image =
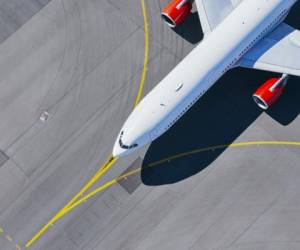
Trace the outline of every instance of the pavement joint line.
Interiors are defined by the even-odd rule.
[[[16,33],[26,25],[28,25],[29,21],[33,19],[36,16],[40,14],[40,12],[42,12],[45,7],[46,9],[47,5],[52,1],[50,1],[43,6],[37,11],[27,18],[27,20],[17,27],[17,29],[11,33],[5,38],[3,39],[5,40],[0,41],[0,45],[1,45],[8,42],[11,37],[15,36]]]
[[[141,26],[132,16],[127,13],[124,12],[122,8],[120,8],[116,5],[115,5],[114,1],[108,0],[107,2],[113,7],[117,10],[124,16],[126,16],[126,18],[127,18],[138,27],[142,27]]]
[[[106,185],[102,186],[101,185],[102,189],[97,188],[86,195],[80,199],[87,190],[98,180],[117,162],[119,158],[114,158],[110,156],[90,180],[60,211],[41,229],[26,243],[25,247],[28,248],[37,240],[58,220],[73,209],[82,203],[86,201],[97,193],[111,185],[115,184],[115,180],[112,181],[110,185]],[[144,34],[145,39],[144,50],[144,61],[142,73],[137,96],[134,105],[134,109],[140,101],[146,78],[148,66],[149,56],[149,35],[148,22],[147,9],[145,4],[145,0],[141,0],[141,3],[144,20]]]
[[[79,78],[79,82],[82,82],[92,73],[99,67],[107,61],[105,60],[108,60],[114,52],[115,50],[119,49],[122,45],[124,43],[121,43],[117,45],[116,46],[109,54],[105,56],[101,62],[96,64],[92,69],[85,73],[83,77]],[[74,89],[80,85],[80,83],[73,85],[57,102],[56,102],[52,105],[48,107],[48,111],[52,109],[58,104]],[[124,38],[124,41],[126,41],[130,39],[136,32],[140,30],[140,28],[138,25],[135,29],[128,33],[128,37]]]

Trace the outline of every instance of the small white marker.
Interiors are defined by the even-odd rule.
[[[46,111],[43,111],[41,114],[39,119],[41,120],[39,121],[46,122],[48,119],[50,114]]]

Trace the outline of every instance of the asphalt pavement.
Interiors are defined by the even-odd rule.
[[[298,250],[300,230],[299,147],[284,145],[260,145],[240,147],[224,147],[166,161],[149,168],[149,164],[168,157],[215,145],[252,141],[300,141],[300,78],[292,77],[283,96],[273,109],[265,113],[258,109],[251,98],[252,93],[266,80],[275,74],[244,69],[234,69],[226,75],[202,98],[164,135],[149,146],[131,156],[121,159],[96,183],[95,188],[133,169],[142,168],[139,172],[121,180],[78,207],[58,221],[29,248],[35,250],[169,250],[197,250]],[[94,174],[110,154],[116,137],[123,123],[132,110],[139,86],[144,65],[145,42],[144,19],[140,0],[12,0],[0,2],[0,226],[0,250],[25,250],[25,245],[80,189]],[[161,21],[160,10],[167,4],[167,0],[146,1],[149,30],[149,57],[143,96],[149,92],[161,79],[202,40],[201,27],[196,13],[192,13],[184,24],[174,31]],[[300,30],[299,16],[300,4],[297,4],[286,21]]]

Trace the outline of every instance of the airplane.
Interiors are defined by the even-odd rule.
[[[170,129],[178,119],[228,71],[236,67],[242,67],[281,73],[282,77],[272,78],[267,81],[253,94],[253,98],[257,105],[264,110],[272,106],[279,98],[283,94],[289,75],[300,76],[300,32],[283,22],[290,10],[298,0],[174,0],[162,11],[162,18],[170,27],[174,28],[184,22],[191,11],[193,2],[195,1],[204,36],[203,40],[155,87],[141,101],[129,116],[122,128],[113,147],[113,156],[118,157],[128,155],[140,148],[149,144]]]

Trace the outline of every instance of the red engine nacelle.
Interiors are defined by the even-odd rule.
[[[275,103],[282,94],[284,90],[286,83],[286,77],[281,77],[283,78],[273,78],[267,81],[253,94],[253,98],[259,107],[265,110],[266,110]]]
[[[173,28],[181,24],[186,18],[189,14],[192,8],[192,1],[190,0],[174,0],[163,10],[162,14],[161,14],[164,20],[169,26]]]

